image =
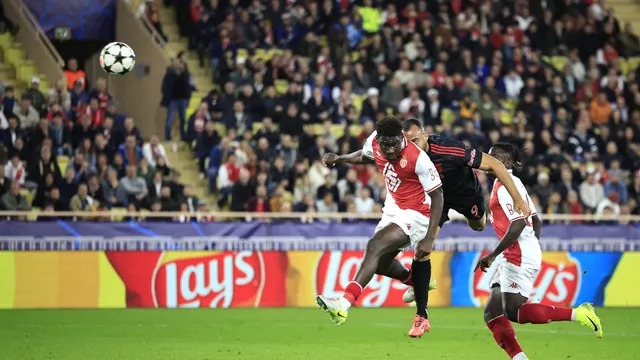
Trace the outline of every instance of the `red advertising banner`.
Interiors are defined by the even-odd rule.
[[[206,252],[202,253],[184,252],[107,252],[107,257],[122,280],[126,289],[126,307],[165,307],[169,308],[184,307],[277,307],[286,305],[286,289],[287,255],[283,252]]]

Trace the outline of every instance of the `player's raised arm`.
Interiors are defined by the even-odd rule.
[[[344,163],[357,165],[364,164],[373,164],[374,160],[363,155],[363,150],[359,150],[352,153],[344,155],[339,155],[332,153],[327,153],[323,155],[322,161],[325,166],[329,167],[333,167],[340,164]]]
[[[522,197],[518,190],[516,185],[504,164],[499,161],[491,155],[485,153],[481,153],[481,158],[479,166],[480,170],[492,172],[503,185],[506,189],[512,198],[514,207],[515,210],[522,213],[525,217],[529,217],[531,214],[531,210],[527,202]]]
[[[343,155],[339,155],[331,153],[327,153],[323,156],[322,161],[325,166],[332,167],[344,163],[357,165],[364,164],[371,164],[375,163],[374,159],[373,148],[373,141],[376,135],[375,130],[367,139],[362,149],[349,154]]]
[[[442,188],[442,183],[439,175],[433,163],[429,158],[427,154],[421,151],[416,164],[416,173],[425,191],[431,199],[429,214],[429,224],[426,236],[417,246],[415,255],[416,259],[421,259],[426,257],[432,252],[435,239],[438,233],[438,229],[444,205],[444,200]]]

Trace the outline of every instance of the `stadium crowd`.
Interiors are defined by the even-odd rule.
[[[58,80],[50,90],[43,93],[38,76],[33,78],[29,87],[18,95],[12,86],[1,86],[0,123],[0,209],[18,211],[36,209],[47,211],[91,211],[117,208],[133,210],[148,209],[152,211],[195,211],[200,205],[200,201],[192,196],[191,190],[178,183],[178,174],[170,169],[165,150],[157,137],[152,135],[146,143],[132,118],[118,111],[118,103],[108,92],[105,78],[98,78],[92,88],[88,87],[84,71],[79,69],[77,59],[69,59],[64,78]]]
[[[385,196],[384,183],[373,166],[340,167],[330,172],[319,161],[325,152],[349,153],[358,149],[373,129],[373,123],[387,114],[420,118],[430,133],[444,133],[485,152],[497,141],[517,143],[524,149],[526,161],[519,173],[542,213],[640,213],[640,100],[638,64],[640,41],[628,24],[620,24],[604,0],[524,1],[457,0],[449,1],[395,1],[355,0],[293,1],[192,0],[187,7],[183,2],[166,0],[175,6],[178,24],[203,65],[211,64],[213,80],[220,86],[211,91],[194,114],[189,114],[186,140],[193,141],[202,176],[208,177],[211,191],[220,193],[219,206],[229,205],[231,210],[324,212],[337,211],[378,212]],[[488,191],[492,180],[484,174],[478,174]]]

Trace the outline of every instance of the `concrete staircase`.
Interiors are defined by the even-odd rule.
[[[623,29],[626,22],[630,22],[632,24],[635,34],[640,33],[640,0],[606,0],[606,6],[614,9],[615,16],[619,21],[621,29]]]
[[[20,43],[8,33],[0,34],[0,82],[7,87],[13,87],[17,98],[30,86],[32,78],[37,75],[40,79],[40,91],[46,94],[50,87],[50,83],[46,76],[40,73],[36,64],[31,60],[26,58],[26,52]]]
[[[187,117],[191,115],[197,108],[201,100],[213,87],[208,69],[201,68],[198,63],[196,54],[188,51],[188,41],[185,37],[181,37],[176,23],[174,9],[162,6],[160,15],[163,29],[168,38],[168,42],[164,49],[171,56],[175,56],[182,51],[187,51],[186,56],[188,67],[192,77],[194,84],[197,89],[193,94],[187,110]],[[172,168],[176,170],[180,173],[179,181],[193,190],[194,194],[206,203],[208,208],[213,210],[217,209],[216,198],[208,193],[208,183],[206,178],[201,180],[199,174],[197,163],[197,159],[195,159],[193,150],[186,144],[180,144],[176,152],[172,152],[172,143],[165,142],[164,145]],[[143,0],[131,0],[128,4],[134,13]],[[174,138],[177,138],[177,127],[174,127]]]

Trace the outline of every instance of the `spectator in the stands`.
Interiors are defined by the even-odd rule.
[[[27,129],[37,124],[40,120],[40,116],[38,112],[31,103],[31,99],[28,95],[23,95],[20,100],[20,103],[16,106],[13,107],[14,115],[18,117],[19,122],[22,129]]]
[[[180,209],[180,205],[172,196],[171,186],[166,185],[161,188],[161,193],[159,199],[161,203],[161,211],[177,211]]]
[[[179,120],[179,125],[180,141],[185,138],[186,113],[188,102],[191,96],[191,92],[190,75],[183,62],[177,58],[172,60],[172,64],[167,70],[162,82],[162,105],[167,107],[167,116],[165,126],[165,140],[172,141],[172,134],[173,122],[177,113]],[[177,143],[173,148],[177,150]]]
[[[58,104],[62,109],[67,114],[71,109],[71,95],[67,88],[66,83],[66,79],[63,78],[56,81],[54,86],[48,91],[47,96],[47,102],[49,107]]]
[[[148,183],[148,190],[149,198],[153,200],[159,199],[161,195],[161,191],[163,186],[167,184],[164,180],[164,174],[160,171],[154,171],[152,179]]]
[[[24,96],[28,96],[31,101],[31,104],[34,108],[39,114],[46,113],[47,105],[46,99],[44,95],[40,90],[40,80],[37,76],[33,76],[30,87],[25,91]]]
[[[126,176],[120,180],[120,187],[121,185],[128,198],[128,202],[132,202],[136,203],[140,207],[147,205],[147,198],[148,192],[147,185],[143,178],[139,177],[137,174],[137,169],[135,165],[128,165],[126,168]]]
[[[232,183],[230,190],[231,200],[230,211],[246,211],[248,202],[255,193],[255,185],[249,182],[251,178],[249,173],[245,168],[240,168],[238,178]],[[224,173],[221,168],[221,177]]]
[[[86,83],[86,73],[82,70],[78,68],[78,61],[74,58],[70,58],[67,62],[67,69],[64,71],[67,81],[66,83],[70,90],[75,86],[79,86],[83,91]],[[78,82],[78,84],[75,83]]]
[[[57,182],[60,178],[60,170],[58,165],[56,161],[52,158],[51,149],[47,147],[42,147],[40,151],[40,159],[36,161],[32,162],[28,164],[27,181],[33,182],[37,184],[43,184],[45,177],[48,173],[52,173]]]
[[[124,188],[120,183],[118,179],[118,171],[111,169],[107,173],[107,177],[104,179],[102,187],[103,188],[104,198],[108,207],[112,207],[127,206],[128,202],[127,194]]]
[[[62,113],[55,113],[52,118],[51,122],[49,125],[49,135],[52,140],[53,151],[59,155],[63,155],[70,156],[73,150],[70,143],[71,139],[69,127],[63,123]]]
[[[190,115],[188,122],[188,128],[186,136],[186,141],[191,142],[189,141],[197,140],[205,129],[206,123],[211,122],[212,118],[211,113],[209,110],[209,106],[205,101],[199,105],[198,109],[194,113]]]
[[[31,210],[31,204],[28,203],[26,197],[20,193],[21,189],[19,184],[15,183],[11,183],[9,191],[1,197],[1,205],[4,210],[13,211],[26,211]]]
[[[85,138],[94,139],[96,131],[94,129],[91,125],[91,119],[90,115],[86,114],[82,114],[79,118],[78,122],[74,126],[71,133],[71,144],[74,149],[78,148],[83,140]]]
[[[11,180],[5,176],[5,167],[1,162],[0,164],[0,198],[10,190],[10,188]]]
[[[164,147],[160,142],[158,136],[152,135],[150,141],[144,144],[142,150],[144,157],[148,162],[151,167],[156,167],[157,161],[159,158],[163,158],[166,165],[168,165],[168,159]]]
[[[20,158],[20,154],[18,152],[14,152],[10,157],[10,161],[8,162],[4,168],[4,176],[12,182],[14,182],[21,186],[25,185],[26,175],[26,169],[24,163]]]
[[[139,162],[143,155],[142,151],[136,143],[136,139],[134,135],[130,135],[126,137],[125,143],[118,148],[118,152],[122,157],[124,161],[124,166],[132,165],[136,166]]]
[[[592,167],[588,167],[586,179],[580,184],[579,190],[580,198],[585,206],[585,210],[587,210],[592,213],[596,210],[596,208],[601,201],[605,198],[604,187],[597,181],[596,176],[596,170]]]
[[[92,211],[96,209],[100,205],[97,201],[88,195],[88,187],[86,183],[81,183],[78,187],[77,193],[71,198],[70,205],[70,210],[77,212],[88,211]]]

